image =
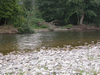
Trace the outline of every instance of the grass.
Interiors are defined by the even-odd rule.
[[[48,68],[44,66],[44,69],[47,70]]]
[[[22,70],[18,70],[21,72],[17,75],[24,75],[25,72],[22,72]],[[5,75],[14,75],[12,73],[8,74],[7,72]]]
[[[11,74],[7,74],[7,73],[4,75],[13,75]]]
[[[54,73],[53,71],[53,75],[56,75],[55,71]]]
[[[20,75],[24,75],[22,74],[26,73],[21,70],[20,71]]]
[[[44,24],[45,25],[37,26],[31,26],[33,30],[34,29],[41,29],[50,28],[48,26]]]
[[[61,29],[66,28],[73,28],[73,25],[71,24],[70,24],[60,27]]]

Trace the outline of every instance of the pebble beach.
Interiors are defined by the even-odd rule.
[[[0,53],[0,75],[100,75],[100,42],[98,42],[98,43],[92,46],[76,46],[78,47],[71,49],[73,50],[70,50],[71,46],[66,45],[62,48],[59,47],[55,48],[48,48],[44,47],[40,48],[40,51],[23,52],[12,52],[7,55],[2,55],[4,54]]]

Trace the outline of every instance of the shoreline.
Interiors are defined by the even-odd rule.
[[[84,30],[78,29],[55,29],[51,31],[55,31],[53,32],[58,31],[93,31],[100,30],[100,29],[88,29]],[[23,34],[18,31],[9,31],[7,30],[3,32],[0,32],[0,34]],[[42,32],[49,32],[52,30],[47,29],[35,29],[35,31],[34,29],[35,33]],[[25,34],[25,33],[24,32],[24,34]],[[29,32],[29,34],[30,34],[30,33]],[[32,33],[31,32],[31,34],[32,34]]]
[[[57,28],[52,30],[48,29],[35,29],[36,34],[37,33],[40,32],[44,32],[57,31],[89,31],[100,30],[100,29],[83,29],[85,30],[81,29],[75,29],[73,28],[67,29],[68,28],[64,29],[66,28],[62,29]]]
[[[18,34],[19,33],[18,28],[16,28],[11,25],[3,25],[5,26],[0,26],[0,34]]]
[[[0,73],[1,75],[8,74],[17,75],[15,74],[36,75],[34,74],[39,75],[54,75],[52,74],[57,75],[55,74],[62,75],[73,75],[71,74],[75,75],[79,74],[86,75],[92,75],[96,74],[99,75],[100,73],[100,42],[98,42],[98,43],[94,45],[89,47],[90,46],[78,46],[78,48],[76,49],[71,49],[73,50],[69,51],[69,47],[72,47],[70,46],[66,46],[66,45],[62,48],[48,48],[42,47],[39,52],[36,51],[24,53],[23,51],[23,53],[19,52],[17,54],[13,54],[16,52],[13,52],[9,54],[4,56],[5,55],[0,54]]]
[[[64,28],[56,27],[56,26],[52,29],[47,28],[41,29],[34,29],[34,30],[36,33],[41,32],[55,31],[80,31],[93,30],[100,30],[100,27],[96,27],[83,25],[74,25],[73,28],[67,27],[69,28]],[[20,31],[19,33],[18,28],[16,28],[11,25],[9,26],[1,26],[0,29],[0,34],[20,34]]]

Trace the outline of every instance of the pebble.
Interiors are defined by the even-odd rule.
[[[0,67],[1,69],[2,65],[0,65]]]
[[[70,47],[71,46],[66,47],[66,50],[64,46],[64,49],[59,47],[58,46],[58,50],[54,48],[55,49],[51,48],[50,48],[46,50],[45,46],[44,48],[43,46],[38,53],[37,51],[32,52],[22,53],[20,52],[17,54],[16,55],[14,51],[14,54],[2,55],[0,52],[0,74],[5,75],[7,73],[9,75],[9,74],[16,75],[20,75],[18,74],[23,73],[25,75],[77,75],[82,73],[82,75],[94,75],[92,74],[97,73],[97,75],[100,75],[100,51],[99,47],[95,45],[95,48],[94,46],[88,49],[83,46],[79,46],[79,49],[73,49],[70,51],[68,51],[68,47]]]
[[[4,61],[0,60],[0,64]]]

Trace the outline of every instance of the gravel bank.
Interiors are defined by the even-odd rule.
[[[5,55],[0,54],[0,75],[10,75],[8,74],[15,75],[22,75],[20,74],[25,75],[100,75],[100,45],[96,44],[95,46],[90,46],[92,47],[85,46],[87,47],[81,46],[77,47],[77,49],[72,49],[71,51],[67,50],[69,49],[67,48],[71,46],[66,46],[62,48],[50,48],[46,49],[45,47],[42,47],[39,52],[35,51],[34,52],[20,53],[20,52],[16,54],[13,53],[15,52],[13,52],[9,54],[4,56]]]

